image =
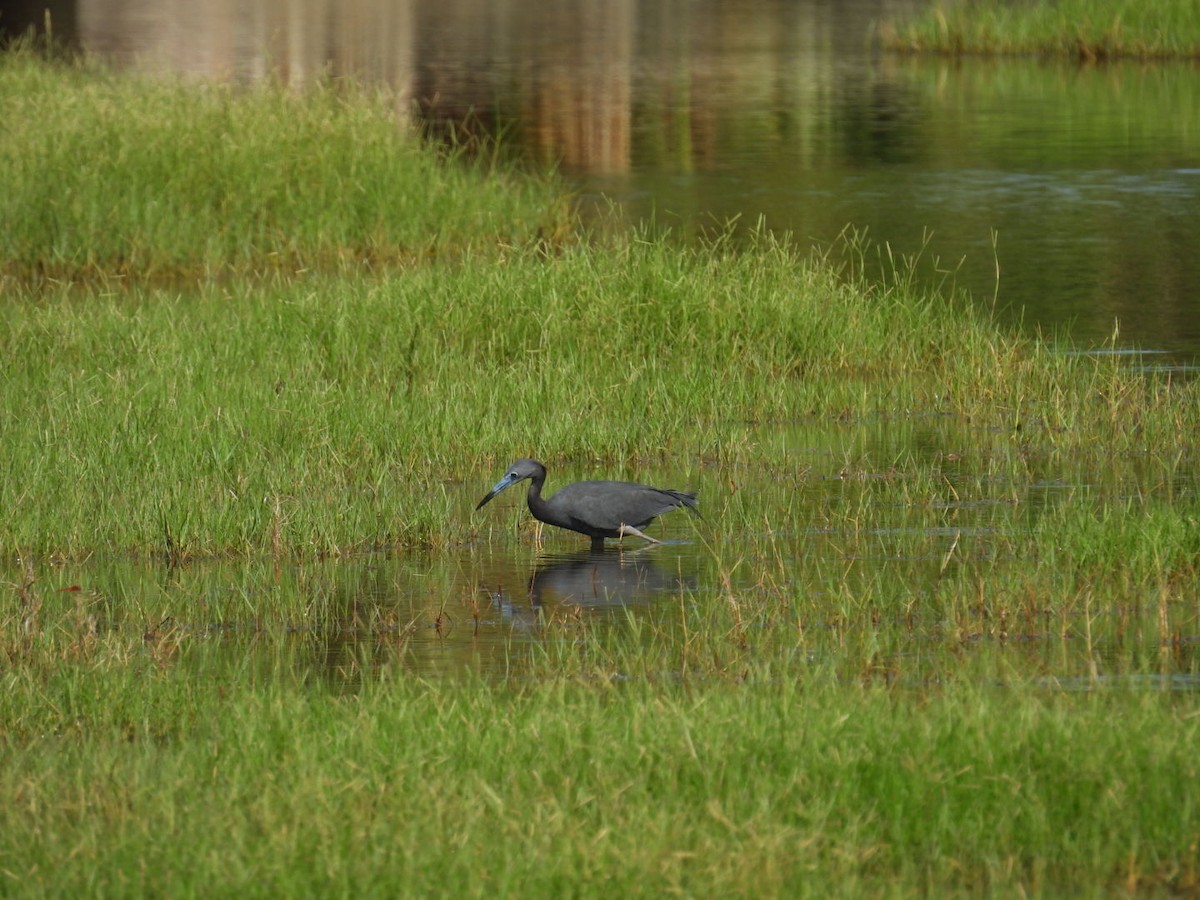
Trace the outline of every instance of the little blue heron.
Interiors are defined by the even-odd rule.
[[[641,531],[658,516],[674,508],[687,507],[699,516],[696,493],[655,488],[635,483],[615,481],[582,481],[565,486],[548,499],[543,499],[541,493],[547,474],[545,466],[537,460],[525,458],[515,461],[504,476],[477,505],[477,511],[503,490],[525,479],[530,479],[527,497],[528,508],[534,517],[544,523],[577,532],[590,537],[592,550],[602,550],[605,538],[618,538],[628,535],[635,535],[653,543],[660,543]]]

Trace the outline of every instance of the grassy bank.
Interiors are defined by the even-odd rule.
[[[92,649],[41,674],[24,670],[6,681],[0,783],[9,800],[0,816],[0,870],[8,889],[27,895],[172,893],[501,895],[658,896],[664,893],[817,896],[1007,893],[1018,888],[1035,896],[1195,889],[1200,725],[1192,702],[1163,695],[1016,693],[959,685],[915,703],[885,690],[753,680],[744,686],[587,685],[558,681],[514,690],[467,682],[453,688],[382,676],[368,692],[342,700],[270,684],[250,693],[183,675],[187,667],[104,661]]]
[[[818,418],[904,417],[914,410],[959,416],[1000,437],[994,452],[1020,465],[1021,447],[1147,454],[1151,464],[1170,470],[1197,423],[1196,386],[1144,381],[1113,360],[1066,356],[1047,346],[998,333],[967,306],[948,303],[903,283],[889,287],[834,271],[777,245],[729,256],[717,251],[679,251],[634,240],[618,248],[570,250],[552,259],[527,253],[419,269],[396,276],[300,277],[265,285],[207,285],[185,293],[157,289],[12,291],[0,318],[0,349],[11,362],[0,390],[4,453],[16,475],[0,487],[8,517],[0,528],[3,550],[81,556],[95,551],[211,553],[334,550],[365,546],[462,543],[476,534],[468,503],[509,459],[529,452],[592,465],[664,459],[764,462],[786,468],[786,446],[764,460],[755,445],[762,425]]]
[[[448,615],[469,645],[469,598],[455,581],[436,590],[417,619],[394,621],[400,597],[427,595],[448,567],[427,560],[382,596],[335,581],[366,572],[346,565],[264,567],[251,579],[205,581],[201,563],[125,581],[119,596],[53,592],[52,568],[8,595],[0,627],[0,787],[11,800],[0,814],[0,875],[11,892],[35,896],[68,893],[334,893],[660,895],[664,892],[819,896],[1020,893],[1032,896],[1187,893],[1198,887],[1194,847],[1200,838],[1194,524],[1165,510],[1146,522],[1137,511],[1081,527],[1079,511],[1050,521],[1016,567],[991,566],[980,555],[950,568],[937,588],[900,565],[884,580],[863,584],[848,563],[878,539],[842,537],[844,557],[743,536],[729,538],[700,585],[611,627],[559,609],[505,649],[508,675],[486,683],[453,673],[430,683],[410,674],[410,643]],[[354,681],[329,684],[319,673],[334,655]],[[863,494],[891,505],[905,490],[895,485]],[[738,565],[756,572],[756,586],[728,585]],[[871,503],[844,513],[877,522]]]
[[[559,231],[566,224],[566,204],[549,179],[518,175],[494,158],[430,153],[414,131],[401,125],[403,111],[388,94],[337,81],[299,92],[280,86],[245,89],[227,85],[192,85],[113,73],[88,60],[46,66],[27,50],[0,55],[0,113],[8,124],[0,141],[0,273],[18,278],[47,277],[59,281],[178,280],[285,271],[416,264],[431,257],[462,254],[479,245],[524,244]]]
[[[1198,890],[1197,647],[1199,388],[1001,331],[967,299],[928,290],[883,249],[852,245],[838,268],[765,235],[747,247],[682,248],[635,233],[595,243],[558,231],[563,203],[546,181],[447,160],[394,127],[376,101],[344,88],[301,95],[158,84],[19,58],[0,61],[0,101],[21,127],[0,133],[3,182],[0,447],[10,475],[0,483],[0,553],[10,565],[0,605],[0,881],[10,893],[590,895],[832,895],[1189,893]],[[706,517],[689,536],[706,550],[699,576],[649,613],[608,620],[561,608],[510,626],[497,681],[414,679],[406,665],[419,638],[461,671],[451,641],[483,654],[471,624],[480,596],[513,599],[530,584],[520,507],[471,508],[509,459],[532,451],[566,472],[630,475],[672,464],[699,478]],[[892,458],[854,452],[811,475],[794,427],[848,428],[864,423],[959,430]],[[85,558],[158,561],[101,589],[65,576]],[[341,553],[379,547],[403,550],[404,569],[331,563]],[[203,184],[185,174],[178,148],[219,156]],[[474,554],[519,547],[506,582]],[[213,572],[200,557],[253,564],[252,573]],[[981,529],[966,521],[975,506],[1002,510]],[[300,168],[282,177],[261,160],[287,159]],[[344,666],[355,674],[332,685],[319,672]]]
[[[927,53],[1064,57],[1090,62],[1124,58],[1141,59],[1194,59],[1200,56],[1200,9],[1193,3],[1181,3],[1170,0],[1070,0],[1012,3],[1001,0],[961,0],[932,6],[909,21],[889,21],[881,27],[882,42],[890,49]]]
[[[637,468],[665,460],[788,471],[787,447],[761,444],[764,425],[944,414],[972,424],[989,444],[988,465],[1020,469],[1030,448],[1142,458],[1165,477],[1191,458],[1181,436],[1197,432],[1196,386],[1143,381],[1115,360],[1068,356],[1051,346],[1001,332],[965,298],[941,295],[917,283],[912,265],[878,248],[853,245],[838,268],[765,235],[746,250],[716,244],[687,250],[635,234],[598,244],[556,235],[563,202],[547,181],[440,156],[397,127],[389,110],[354,88],[317,87],[311,94],[165,84],[78,66],[48,66],[22,53],[0,61],[0,96],[17,127],[0,138],[6,304],[0,312],[0,351],[9,362],[0,389],[0,448],[15,475],[0,485],[0,552],[81,557],[96,552],[159,554],[177,559],[224,553],[323,553],[382,546],[448,546],[475,539],[490,520],[470,515],[478,490],[511,458],[533,452],[556,466]],[[760,521],[765,511],[750,508],[741,523]]]

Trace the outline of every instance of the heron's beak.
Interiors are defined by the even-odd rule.
[[[506,475],[482,498],[475,508],[477,510],[481,508],[497,495],[518,480],[510,475]]]

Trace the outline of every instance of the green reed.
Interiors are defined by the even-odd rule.
[[[1149,59],[1195,58],[1200,55],[1200,13],[1194,4],[1157,0],[1065,0],[1055,3],[1033,2],[1010,3],[993,0],[959,0],[935,5],[905,21],[886,23],[881,30],[884,46],[906,51],[982,55],[1035,55],[1072,58],[1090,62],[1122,58]]]
[[[550,180],[520,175],[494,155],[434,154],[423,146],[415,130],[397,124],[403,112],[387,93],[332,81],[298,92],[281,85],[245,88],[116,74],[89,60],[48,65],[27,49],[0,54],[0,111],[9,124],[0,140],[0,218],[8,224],[0,234],[0,274],[61,279],[172,279],[319,268],[410,264],[434,255],[466,253],[474,243],[524,242],[555,233],[566,222],[565,207]]]

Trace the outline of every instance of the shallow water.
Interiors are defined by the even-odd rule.
[[[651,483],[700,490],[704,520],[674,511],[651,526],[659,546],[631,539],[593,555],[585,538],[548,528],[539,535],[517,490],[507,491],[478,513],[472,508],[497,474],[483,471],[457,487],[456,514],[479,522],[477,544],[429,553],[379,551],[333,559],[196,560],[181,566],[117,560],[32,564],[42,628],[126,634],[150,657],[194,668],[197,677],[262,681],[282,678],[346,692],[385,673],[440,678],[473,671],[489,678],[520,679],[548,672],[673,679],[687,670],[727,674],[730,657],[747,666],[764,659],[795,677],[874,680],[921,689],[950,679],[989,683],[1022,680],[1065,691],[1128,685],[1139,689],[1190,690],[1200,687],[1200,605],[1195,598],[1147,596],[1138,585],[1097,585],[1094,595],[1035,595],[994,606],[989,587],[1013,581],[1032,568],[1030,535],[1041,533],[1067,499],[1137,517],[1159,505],[1196,496],[1200,459],[1182,458],[1167,466],[1146,459],[1059,455],[1028,449],[1017,468],[1008,461],[1010,436],[973,429],[945,416],[915,417],[842,425],[816,423],[762,431],[763,458],[784,461],[740,470],[698,459],[687,467],[595,472],[569,468],[551,471],[547,489],[585,477],[636,477]],[[1,580],[20,585],[25,573],[10,569]],[[687,659],[691,643],[706,647],[702,659]]]
[[[746,613],[744,648],[748,660],[791,654],[786,676],[878,680],[917,690],[950,680],[992,683],[1029,680],[1048,688],[1074,690],[1124,686],[1158,690],[1200,689],[1200,616],[1194,604],[1166,610],[1167,640],[1162,640],[1160,611],[1148,597],[1096,609],[1035,613],[963,626],[921,601],[933,594],[949,547],[983,560],[992,571],[1022,564],[1011,556],[988,560],[988,528],[974,530],[872,528],[862,536],[821,529],[800,536],[810,558],[764,575],[751,554],[728,576],[695,541],[593,554],[560,546],[538,555],[527,547],[442,554],[420,565],[408,557],[384,553],[279,567],[269,560],[230,562],[197,561],[176,569],[128,563],[92,563],[39,572],[43,625],[70,631],[89,618],[98,633],[118,632],[140,639],[143,654],[157,661],[162,645],[172,652],[162,664],[184,666],[200,678],[254,685],[285,679],[342,693],[382,674],[440,678],[473,672],[492,679],[519,680],[550,670],[544,662],[570,653],[573,644],[596,640],[627,648],[616,659],[636,662],[637,672],[605,667],[605,677],[675,678],[682,674],[677,666],[648,672],[636,652],[638,625],[652,628],[656,641],[682,643],[689,639],[687,623],[698,611],[736,599]],[[839,587],[805,581],[831,566],[849,576]],[[854,606],[868,596],[869,611]],[[1043,598],[1049,610],[1058,598]]]
[[[528,547],[474,548],[428,557],[382,552],[322,560],[278,562],[269,559],[192,561],[180,566],[122,560],[34,566],[41,627],[140,636],[149,656],[163,644],[186,650],[171,664],[196,665],[198,677],[223,679],[236,672],[256,680],[286,678],[350,689],[383,667],[422,677],[450,676],[468,670],[492,677],[519,677],[529,669],[529,655],[547,642],[571,640],[572,624],[620,623],[628,615],[649,614],[660,601],[690,597],[699,585],[693,544],[664,544],[649,550],[616,549],[597,555],[557,541],[554,550],[538,554]],[[9,582],[19,584],[23,572],[6,572]]]

